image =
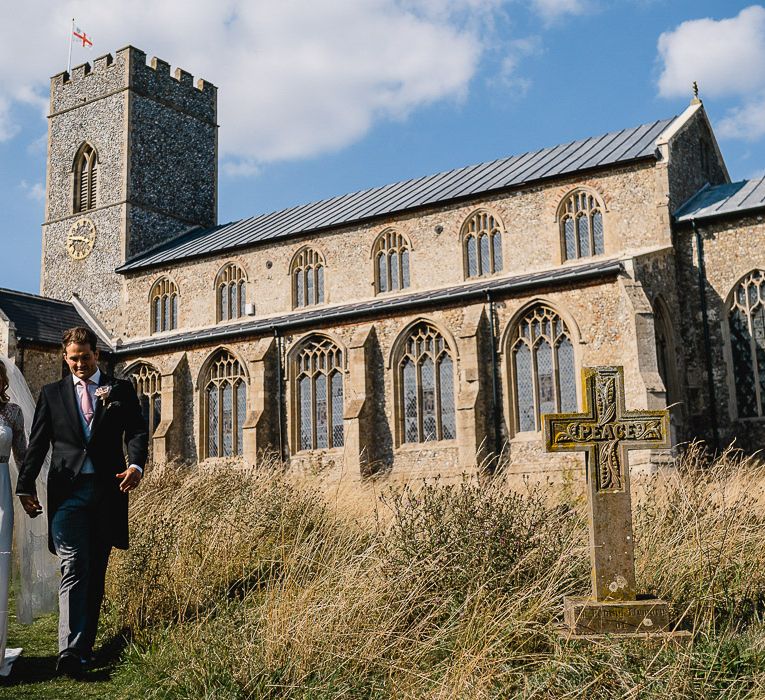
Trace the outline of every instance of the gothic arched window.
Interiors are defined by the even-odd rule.
[[[344,410],[343,375],[343,353],[330,339],[322,338],[308,341],[302,346],[295,357],[294,372],[294,382],[296,441],[297,450],[303,450],[340,447],[344,445],[343,414]]]
[[[454,398],[454,361],[452,351],[443,336],[429,323],[421,322],[410,331],[396,360],[396,369],[398,373],[399,400],[397,407],[401,443],[413,443],[452,439],[456,437],[455,403]]]
[[[374,249],[375,275],[375,287],[376,293],[395,291],[408,288],[410,284],[409,261],[411,245],[403,235],[392,230],[382,232],[375,243]]]
[[[323,256],[316,250],[309,248],[303,248],[293,259],[290,271],[292,281],[293,309],[323,303],[324,299],[324,278],[325,264]]]
[[[742,418],[765,416],[765,270],[756,270],[749,273],[734,289],[728,318],[730,333],[731,350],[738,416]]]
[[[234,263],[230,263],[223,267],[217,276],[215,285],[216,293],[217,322],[239,318],[245,315],[246,293],[246,277],[242,268]]]
[[[206,372],[202,386],[203,424],[203,450],[206,457],[228,457],[243,454],[243,427],[246,416],[246,404],[247,378],[239,361],[228,351],[220,350],[210,363]]]
[[[156,368],[147,363],[140,363],[132,368],[128,376],[134,387],[138,396],[142,413],[147,423],[150,437],[153,434],[161,419],[161,374]]]
[[[86,143],[80,147],[74,163],[74,213],[87,211],[96,207],[97,183],[97,166],[98,160],[97,153],[93,147]]]
[[[568,196],[559,209],[560,232],[562,244],[563,261],[604,254],[604,232],[602,207],[593,194],[583,190],[578,190]]]
[[[151,332],[156,333],[175,329],[178,325],[178,292],[175,283],[167,277],[163,277],[155,282],[150,292],[151,318]]]
[[[573,344],[568,328],[558,314],[551,308],[540,304],[532,308],[524,315],[513,329],[509,341],[509,357],[516,432],[537,431],[541,429],[540,415],[547,413],[576,412],[577,406],[575,361]]]
[[[502,225],[498,218],[486,211],[479,211],[470,216],[462,227],[462,241],[465,278],[471,278],[493,274],[503,269],[502,243]]]

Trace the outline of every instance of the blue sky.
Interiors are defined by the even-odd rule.
[[[1,3],[0,18],[5,26],[25,28],[0,46],[0,207],[4,213],[2,235],[4,251],[0,287],[38,292],[46,149],[46,102],[49,76],[66,68],[66,43],[71,16],[95,39],[93,52],[74,51],[74,65],[131,43],[219,86],[220,155],[219,218],[222,222],[346,192],[496,158],[679,114],[689,103],[692,79],[697,81],[733,180],[756,177],[765,173],[765,6],[752,2],[685,0],[308,0],[198,0],[66,1],[30,0],[25,4]]]

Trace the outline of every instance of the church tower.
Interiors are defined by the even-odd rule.
[[[148,66],[145,53],[130,46],[108,55],[51,78],[45,217],[43,228],[41,294],[68,301],[75,292],[110,333],[119,333],[124,294],[121,276],[113,271],[126,260],[166,241],[194,226],[213,226],[217,221],[217,88],[201,79],[194,86],[192,76],[179,68],[171,77],[169,64],[154,57]]]

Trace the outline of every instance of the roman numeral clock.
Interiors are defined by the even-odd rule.
[[[94,247],[96,235],[96,229],[95,225],[91,219],[86,217],[78,220],[71,226],[66,239],[66,250],[70,257],[75,260],[81,260],[87,257],[92,251]]]

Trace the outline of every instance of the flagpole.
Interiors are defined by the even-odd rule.
[[[71,67],[72,45],[72,40],[74,32],[75,20],[73,17],[69,37],[68,58],[67,69],[67,73],[71,73]]]

